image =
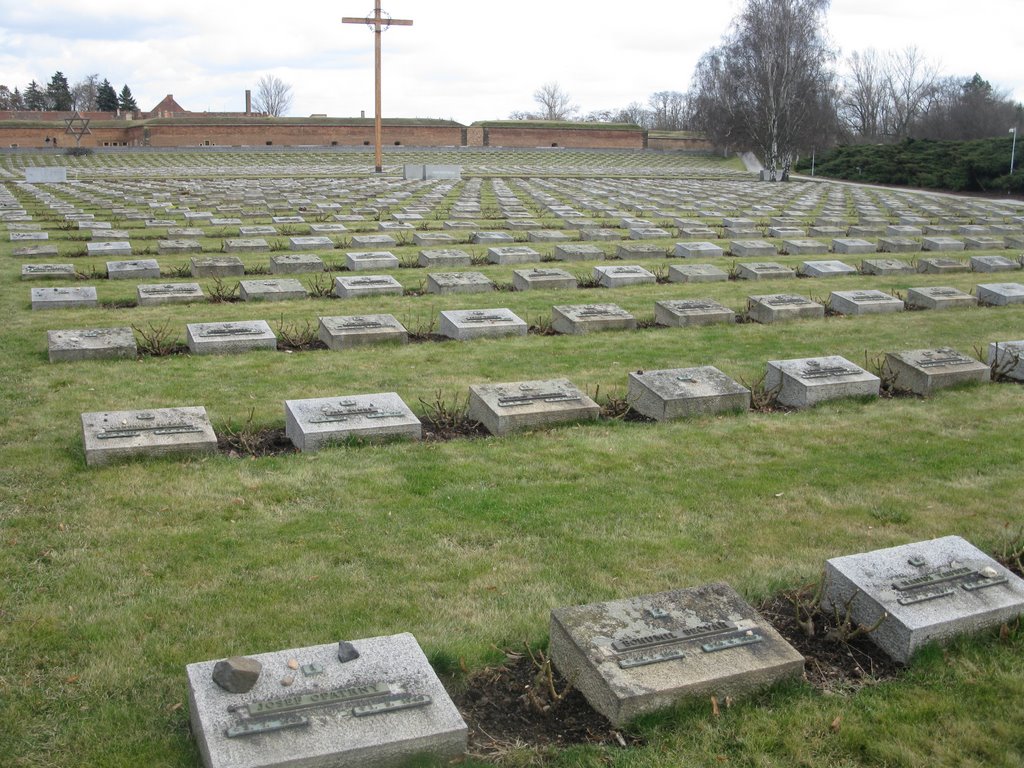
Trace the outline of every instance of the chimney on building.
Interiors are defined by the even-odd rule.
[[[245,91],[245,116],[251,116],[251,90],[247,89]]]

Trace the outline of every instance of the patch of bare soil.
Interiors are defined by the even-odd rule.
[[[234,458],[259,457],[288,454],[296,452],[294,444],[286,437],[285,430],[279,428],[254,430],[244,429],[235,432],[230,427],[225,430],[225,434],[218,435],[218,449],[223,453]]]
[[[797,604],[806,605],[806,590],[793,590],[779,593],[766,599],[757,609],[790,644],[805,657],[805,676],[812,686],[824,692],[850,691],[879,682],[896,678],[904,669],[873,644],[867,635],[862,634],[846,642],[828,638],[829,633],[837,628],[835,617],[820,611],[813,617],[814,633],[809,637],[797,616]]]
[[[453,698],[469,729],[469,753],[475,756],[491,759],[517,747],[563,747],[580,744],[607,745],[624,747],[641,745],[642,740],[612,725],[604,716],[594,711],[579,692],[573,689],[552,668],[550,684],[546,672],[527,654],[506,652],[507,662],[499,666],[488,667],[471,675]],[[553,687],[558,698],[552,698],[549,685]]]

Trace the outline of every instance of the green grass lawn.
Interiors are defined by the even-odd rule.
[[[830,557],[955,533],[994,553],[1022,534],[1021,479],[1024,474],[1024,387],[989,383],[929,397],[834,402],[800,413],[745,413],[660,424],[604,421],[507,437],[340,447],[305,455],[145,459],[98,468],[85,467],[79,415],[87,411],[205,405],[216,428],[284,428],[284,399],[396,391],[422,416],[427,400],[464,401],[469,384],[564,377],[599,397],[624,396],[628,371],[713,364],[734,378],[753,384],[769,359],[838,354],[864,366],[888,351],[947,345],[969,354],[993,341],[1024,339],[1024,306],[729,326],[370,347],[344,352],[310,351],[49,364],[45,353],[47,329],[168,324],[182,341],[187,322],[254,319],[301,324],[320,316],[388,312],[410,327],[429,325],[441,309],[507,307],[532,323],[560,303],[613,302],[647,319],[658,299],[711,297],[741,312],[750,293],[794,292],[824,300],[831,290],[950,285],[966,290],[981,282],[1020,282],[1022,275],[921,275],[640,286],[620,289],[393,297],[113,308],[134,298],[136,281],[92,280],[107,308],[42,312],[29,310],[29,287],[53,283],[19,281],[20,263],[0,224],[0,300],[4,315],[0,387],[0,764],[14,766],[198,766],[200,757],[188,729],[186,663],[407,631],[456,687],[464,674],[501,659],[499,649],[546,643],[549,609],[725,580],[753,602],[814,580]],[[705,700],[642,720],[633,727],[647,742],[636,748],[509,749],[505,763],[565,768],[675,766],[1024,766],[1024,630],[1017,624],[1001,639],[996,631],[923,652],[900,678],[828,696],[799,681],[744,699],[714,718]],[[184,168],[189,154],[94,155],[83,162],[123,164],[131,178],[161,177],[161,162]],[[571,153],[518,172],[525,153],[486,153],[487,175],[543,175],[546,163],[567,164]],[[668,162],[665,179],[733,173],[713,160]],[[653,162],[643,153],[585,154],[583,162],[629,169]],[[512,266],[473,266],[498,282],[511,282]],[[427,271],[403,268],[389,273],[415,289]],[[585,274],[599,261],[552,265]],[[62,253],[85,245],[53,233]],[[187,263],[187,257],[159,256],[164,270]],[[268,253],[242,256],[247,266],[266,265]],[[420,248],[404,244],[393,252],[408,259]],[[711,261],[727,271],[736,260],[726,257]],[[795,268],[803,257],[774,259]],[[547,256],[553,245],[531,244]]]

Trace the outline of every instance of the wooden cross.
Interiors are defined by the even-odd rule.
[[[411,26],[414,21],[401,19],[393,19],[385,12],[381,10],[380,0],[375,0],[373,15],[364,18],[348,17],[343,17],[342,23],[365,24],[373,29],[375,34],[375,169],[377,173],[382,173],[382,123],[381,78],[381,32],[393,25]]]

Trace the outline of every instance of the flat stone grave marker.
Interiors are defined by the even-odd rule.
[[[795,271],[781,264],[773,262],[756,262],[754,263],[741,263],[736,266],[737,275],[740,279],[751,280],[784,279],[795,277]]]
[[[976,286],[977,298],[979,303],[994,306],[1003,306],[1024,303],[1024,285],[1017,283],[997,283],[993,284],[980,284]]]
[[[703,242],[683,243],[676,243],[673,252],[673,256],[684,258],[720,258],[725,254],[721,247],[710,242],[702,241]]]
[[[926,396],[939,389],[975,382],[988,382],[992,376],[988,365],[950,348],[938,348],[886,353],[884,367],[886,376],[890,378],[895,389],[912,392],[919,395]]]
[[[475,244],[492,244],[509,243],[514,242],[514,238],[510,233],[499,231],[481,231],[475,232],[471,235],[471,242]]]
[[[844,315],[881,314],[901,312],[905,310],[905,305],[903,301],[889,294],[876,290],[863,290],[859,291],[847,291],[831,292],[829,299],[829,308],[834,312]]]
[[[803,262],[799,268],[799,274],[806,277],[821,278],[852,275],[858,274],[856,268],[837,260],[824,260],[822,261],[811,261]]]
[[[768,233],[769,237],[781,239],[800,239],[806,237],[806,230],[798,227],[770,227]]]
[[[964,250],[964,241],[955,238],[949,237],[933,236],[935,237],[924,237],[922,240],[922,250],[934,252],[956,252]],[[920,261],[919,264],[919,271],[925,271],[920,269]]]
[[[90,242],[86,244],[87,255],[91,257],[122,256],[130,256],[132,253],[132,248],[129,241],[106,241],[102,242]]]
[[[817,240],[809,239],[783,239],[782,250],[791,255],[816,255],[828,253],[828,247],[826,243]]]
[[[205,300],[205,296],[199,284],[191,282],[181,283],[146,284],[136,286],[138,306],[155,306],[167,304],[186,304]]]
[[[102,229],[90,231],[90,239],[94,241],[128,241],[131,233],[128,230]]]
[[[778,255],[778,250],[774,244],[766,240],[754,239],[750,240],[734,240],[730,242],[730,251],[734,256],[741,257],[757,257],[774,256]]]
[[[31,310],[40,310],[74,308],[90,308],[98,306],[97,292],[95,287],[87,286],[80,287],[49,287],[32,288],[30,292]]]
[[[666,250],[663,246],[650,244],[636,243],[621,243],[616,248],[616,256],[620,259],[628,260],[631,259],[662,259],[666,257]]]
[[[728,411],[744,411],[749,409],[751,395],[750,390],[742,386],[713,366],[690,368],[629,372],[627,397],[633,409],[644,416],[660,421]]]
[[[404,222],[390,221],[391,222],[385,221],[378,224],[379,229],[386,232],[410,232],[415,230],[415,226],[412,224]]]
[[[265,320],[250,321],[196,323],[187,325],[187,344],[192,354],[221,354],[238,353],[264,349],[275,350],[277,346],[277,339]]]
[[[825,592],[821,606],[829,612],[835,607],[842,614],[848,611],[854,625],[878,626],[866,636],[898,663],[907,664],[916,650],[933,641],[941,642],[1010,622],[1024,613],[1024,581],[958,535],[940,538],[831,559],[825,562]]]
[[[314,233],[321,235],[347,232],[348,228],[343,223],[321,223],[311,225],[310,230]]]
[[[22,242],[45,241],[49,241],[49,236],[48,232],[40,231],[14,231],[9,233],[9,242]]]
[[[168,229],[167,234],[169,238],[178,239],[182,238],[189,239],[201,238],[206,236],[204,231],[200,228],[186,227],[187,228],[173,227]]]
[[[481,272],[451,272],[427,273],[426,289],[428,293],[435,294],[477,293],[490,292],[495,289],[495,284]]]
[[[401,295],[405,292],[403,286],[394,277],[387,275],[369,275],[357,277],[339,276],[335,278],[333,291],[335,296],[344,299],[375,295]]]
[[[405,327],[390,314],[373,314],[375,315],[319,317],[318,338],[331,350],[338,351],[356,346],[389,342],[403,344],[408,343],[408,333]]]
[[[104,465],[120,459],[135,456],[160,456],[175,453],[208,453],[216,451],[217,439],[204,407],[190,406],[136,411],[92,412],[81,415],[86,462],[88,466]]]
[[[580,230],[581,239],[589,241],[601,242],[602,241],[615,241],[622,240],[625,235],[621,230],[606,228],[585,228]]]
[[[321,257],[314,254],[282,254],[270,256],[269,268],[270,274],[290,274],[316,272],[324,272],[324,263]]]
[[[1011,260],[999,255],[994,255],[990,256],[972,256],[970,260],[970,269],[975,272],[984,273],[988,273],[1019,270],[1022,266],[1019,262]]]
[[[487,252],[487,258],[490,263],[502,265],[536,262],[540,261],[541,256],[539,252],[527,246],[502,246],[489,248]]]
[[[917,272],[924,274],[933,274],[960,273],[969,271],[969,267],[962,262],[956,259],[945,257],[936,257],[932,258],[920,258],[917,263]]]
[[[443,246],[456,243],[456,238],[449,234],[441,232],[418,232],[413,235],[413,244],[422,246],[437,245]]]
[[[111,261],[106,263],[107,275],[109,280],[130,279],[148,279],[160,277],[160,268],[158,263],[154,258],[128,261]]]
[[[239,234],[244,237],[269,236],[273,236],[278,234],[278,229],[270,225],[248,225],[239,227]]]
[[[334,243],[329,237],[323,236],[297,236],[289,238],[289,248],[292,250],[334,250]]]
[[[266,240],[262,238],[232,238],[224,240],[224,251],[228,253],[246,253],[269,252],[270,248]]]
[[[896,259],[872,259],[868,260],[863,260],[861,264],[861,270],[866,274],[880,276],[888,276],[914,273],[914,267],[909,263],[905,261]]]
[[[714,239],[718,238],[719,233],[707,226],[686,226],[679,229],[679,237],[688,240]]]
[[[239,282],[239,296],[244,301],[277,301],[308,298],[308,291],[299,280],[291,278],[243,280]]]
[[[756,322],[764,324],[802,319],[816,319],[823,318],[825,313],[824,306],[798,295],[788,294],[775,294],[771,295],[757,295],[748,297],[747,313],[748,317]]]
[[[637,326],[636,318],[618,305],[607,303],[572,305],[560,305],[552,307],[552,327],[556,332],[564,334],[581,334],[595,331],[618,330],[635,330]]]
[[[672,233],[662,228],[650,226],[643,226],[639,227],[630,227],[628,230],[630,240],[643,240],[662,239],[672,237]]]
[[[866,240],[855,238],[837,238],[832,240],[832,249],[835,254],[861,254],[874,253],[877,249],[876,245]]]
[[[807,408],[824,401],[850,397],[878,397],[880,389],[880,379],[840,356],[826,356],[824,357],[768,361],[764,386],[767,391],[776,393],[777,401],[782,405],[793,408]]]
[[[577,687],[594,709],[607,717],[617,727],[643,714],[670,707],[689,697],[732,696],[748,693],[782,680],[802,676],[804,659],[730,585],[719,583],[608,602],[554,609],[551,613],[549,653],[554,666]]]
[[[958,226],[958,233],[962,235],[978,236],[979,235],[988,235],[991,231],[988,226],[976,225],[965,225]]]
[[[401,634],[259,654],[250,657],[194,663],[187,666],[191,725],[205,768],[396,768],[428,755],[445,765],[465,754],[468,729],[412,634]],[[258,677],[248,690],[234,694],[218,683],[218,668],[232,663],[252,668]],[[284,680],[292,681],[288,687],[281,687]]]
[[[399,259],[389,251],[370,251],[366,252],[346,252],[346,267],[352,271],[396,269],[400,266]]]
[[[878,239],[878,251],[885,253],[900,253],[917,252],[921,250],[921,242],[912,238],[904,237],[885,237]]]
[[[814,237],[843,238],[847,233],[847,227],[825,226],[813,226],[807,229],[808,236],[814,238]]]
[[[157,247],[158,254],[163,255],[171,255],[189,253],[198,253],[202,251],[202,247],[200,243],[192,239],[167,239],[163,240],[158,240]]]
[[[137,354],[137,346],[134,334],[130,327],[116,327],[112,328],[52,330],[47,332],[49,362],[56,362],[116,358],[134,358]]]
[[[513,432],[545,425],[596,419],[601,409],[595,402],[566,379],[556,379],[498,384],[470,385],[469,390],[469,417],[481,423],[493,435],[500,436]]]
[[[1024,381],[1024,341],[1007,341],[990,343],[988,349],[987,361],[995,376],[1007,378],[1016,381]]]
[[[553,268],[527,269],[513,270],[513,286],[516,291],[535,290],[551,290],[574,289],[578,286],[577,279],[571,274],[565,270]]]
[[[12,255],[16,257],[56,257],[58,254],[58,247],[51,245],[43,246],[29,246],[12,249]]]
[[[671,327],[687,327],[702,326],[721,323],[735,323],[736,315],[734,311],[712,299],[663,300],[655,302],[655,322],[659,325]]]
[[[653,284],[657,282],[656,276],[639,265],[598,265],[593,268],[593,276],[603,288],[617,288],[631,285],[648,284]]]
[[[442,224],[444,229],[468,231],[474,231],[479,229],[479,223],[474,221],[446,221]]]
[[[558,261],[602,260],[605,256],[603,250],[597,246],[585,244],[565,244],[555,246],[553,253],[553,258]]]
[[[286,435],[300,452],[313,452],[329,444],[354,438],[373,441],[401,438],[419,440],[422,434],[421,422],[395,392],[285,401]]]
[[[977,306],[978,301],[976,297],[952,287],[942,286],[938,287],[917,287],[908,289],[906,302],[908,307],[924,309],[941,310],[952,309]]]
[[[212,257],[191,257],[190,264],[190,271],[193,278],[213,278],[240,277],[244,275],[244,264],[238,257],[228,256],[216,256]]]
[[[498,338],[506,336],[526,336],[528,329],[527,323],[507,308],[476,310],[448,310],[440,312],[439,333],[443,336],[456,340],[468,340],[480,338]]]
[[[905,239],[922,237],[923,232],[920,227],[908,225],[890,225],[886,227],[886,235]]]
[[[351,238],[351,245],[356,247],[365,248],[390,248],[395,247],[399,244],[394,237],[386,234],[365,234],[363,235],[353,235]]]
[[[22,280],[31,279],[50,279],[54,278],[75,280],[76,272],[73,264],[56,264],[38,263],[36,264],[22,264],[20,276]]]
[[[305,222],[304,217],[297,215],[286,215],[284,216],[272,216],[271,219],[274,224],[300,224]]]
[[[728,274],[716,266],[708,264],[685,264],[683,265],[670,265],[668,274],[670,282],[698,283],[711,282],[723,282],[728,280]]]
[[[435,250],[423,250],[419,252],[418,260],[418,264],[423,267],[431,268],[442,267],[459,267],[470,266],[472,260],[470,254],[464,251],[456,249],[439,249]]]
[[[552,243],[565,242],[573,239],[566,232],[558,230],[527,230],[527,238],[529,242],[546,243]]]

